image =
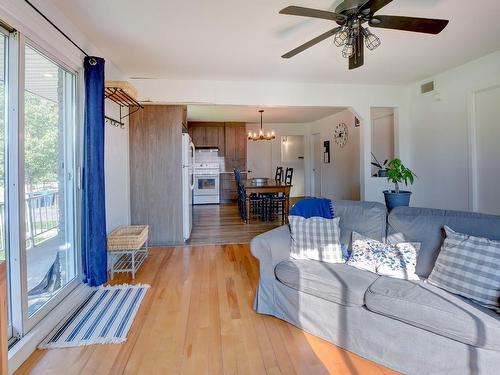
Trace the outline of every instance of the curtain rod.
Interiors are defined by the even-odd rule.
[[[28,0],[24,1],[29,5],[41,16],[49,23],[70,42],[77,48],[86,56],[89,57],[89,55],[64,32],[46,16],[35,6]]]

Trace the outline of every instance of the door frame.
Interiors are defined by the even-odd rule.
[[[478,94],[487,91],[496,89],[500,87],[500,80],[497,80],[492,83],[473,89],[468,96],[468,118],[467,133],[468,137],[467,158],[467,166],[466,170],[468,183],[468,198],[467,207],[469,211],[477,212],[479,204],[478,201],[478,185],[479,181],[477,170],[478,161],[477,158],[477,104],[476,102]]]
[[[320,198],[322,195],[322,163],[318,166],[316,165],[315,152],[315,137],[317,136],[319,139],[320,148],[321,146],[321,133],[319,132],[317,133],[312,133],[310,137],[310,173],[311,171],[310,178],[310,192],[311,196],[315,196],[316,186],[314,174],[314,170],[319,168],[320,184],[319,188]]]

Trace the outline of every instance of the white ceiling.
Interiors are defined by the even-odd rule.
[[[450,19],[450,24],[440,35],[436,36],[390,30],[372,29],[382,40],[382,46],[373,52],[368,51],[365,57],[365,66],[354,71],[349,71],[339,49],[333,46],[331,39],[323,42],[289,60],[279,57],[284,53],[332,28],[332,21],[279,15],[278,11],[288,5],[298,5],[321,9],[333,9],[340,1],[324,0],[147,0],[45,0],[53,3],[110,59],[129,77],[182,79],[261,81],[404,84],[419,80],[500,49],[500,2],[496,0],[395,0],[377,14],[417,16]]]
[[[343,107],[262,107],[244,106],[200,105],[188,105],[188,117],[189,121],[213,122],[235,122],[260,123],[260,109],[264,110],[263,117],[263,122],[271,124],[280,124],[308,123],[316,121],[347,109]]]

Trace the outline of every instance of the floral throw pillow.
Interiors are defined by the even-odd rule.
[[[352,250],[349,258],[345,264],[364,270],[376,273],[378,253],[384,249],[379,246],[381,243],[363,236],[355,232],[352,232]]]
[[[376,273],[380,275],[409,280],[417,280],[419,279],[415,272],[417,256],[420,247],[420,243],[410,243],[406,242],[395,244],[386,244],[361,235],[353,231],[352,246],[352,254],[346,264]]]

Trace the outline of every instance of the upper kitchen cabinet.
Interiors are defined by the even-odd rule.
[[[231,171],[235,168],[238,168],[243,171],[246,171],[246,156],[247,142],[246,127],[245,123],[225,123],[225,167],[226,171]]]
[[[225,137],[225,132],[224,123],[198,122],[189,122],[189,133],[196,148],[197,147],[211,147],[219,149],[219,156],[225,156],[225,143],[224,139]]]

